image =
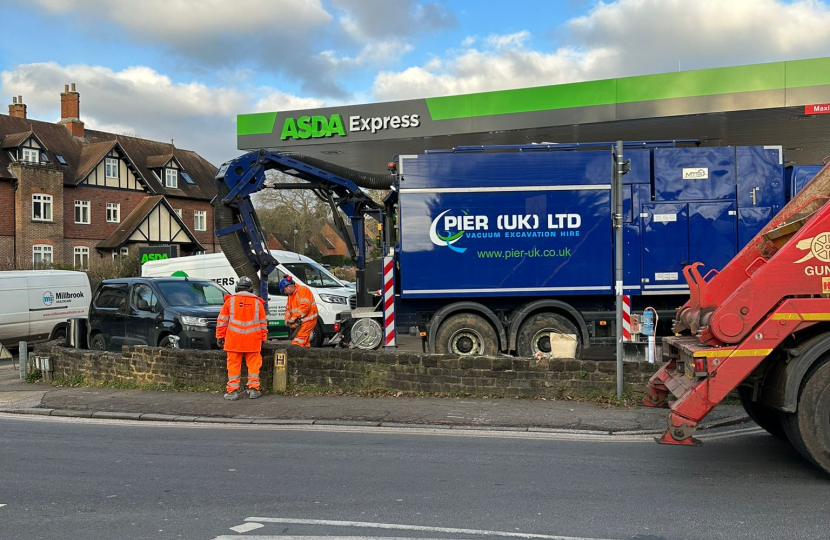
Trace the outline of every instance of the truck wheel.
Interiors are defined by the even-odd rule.
[[[310,347],[318,348],[322,346],[324,339],[322,327],[320,323],[318,322],[309,337],[309,341]]]
[[[752,394],[752,389],[745,387],[738,387],[738,392],[741,403],[748,416],[757,424],[773,436],[782,440],[789,440],[784,430],[780,411],[768,406],[763,403],[751,400]]]
[[[439,328],[436,335],[436,353],[443,354],[451,354],[461,356],[493,356],[499,353],[497,337],[494,330],[485,319],[477,315],[470,313],[454,315],[446,319]]]
[[[803,446],[811,461],[826,472],[830,473],[830,360],[825,360],[824,363],[810,373],[802,388],[798,403],[797,412],[788,418],[791,422],[790,426],[798,435]]]
[[[169,335],[165,335],[160,341],[159,343],[159,347],[162,348],[174,348],[171,340]]]
[[[522,357],[532,357],[538,352],[549,354],[551,350],[550,333],[571,334],[576,336],[577,340],[575,357],[579,358],[581,351],[581,341],[578,329],[568,318],[556,313],[541,313],[531,317],[522,324],[517,338],[517,354]]]
[[[98,333],[93,336],[89,347],[93,350],[102,351],[107,351],[106,343],[105,339],[103,335]]]

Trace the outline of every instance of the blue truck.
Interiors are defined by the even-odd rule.
[[[350,233],[358,270],[358,303],[352,340],[367,348],[379,346],[385,319],[367,291],[379,287],[378,272],[366,274],[364,218],[370,216],[383,224],[379,243],[394,262],[394,306],[398,332],[418,328],[430,352],[475,355],[509,353],[524,356],[550,351],[550,332],[577,335],[578,349],[615,342],[614,238],[612,224],[612,183],[614,160],[611,143],[475,147],[465,147],[396,157],[387,176],[361,173],[305,156],[268,151],[253,152],[224,165],[217,176],[220,196],[228,216],[217,215],[217,235],[232,248],[241,243],[239,263],[249,275],[268,271],[268,259],[256,257],[260,231],[246,195],[263,188],[264,170],[275,168],[304,180],[351,219]],[[656,141],[627,144],[624,158],[631,163],[623,181],[624,293],[631,296],[634,311],[653,306],[667,323],[689,294],[681,269],[698,260],[714,271],[726,265],[744,244],[753,238],[816,169],[785,170],[781,146],[705,147]],[[389,189],[382,205],[369,200],[362,188]]]

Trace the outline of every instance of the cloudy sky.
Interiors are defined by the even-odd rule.
[[[87,127],[159,140],[175,140],[177,146],[198,151],[217,165],[239,153],[235,146],[235,114],[446,95],[692,69],[830,56],[830,3],[819,0],[510,0],[4,0],[4,36],[0,43],[0,87],[7,104],[15,95],[23,95],[31,118],[55,122],[59,117],[59,94],[65,83],[75,82],[81,94],[81,115]]]

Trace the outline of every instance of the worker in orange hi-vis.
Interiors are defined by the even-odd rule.
[[[280,292],[288,296],[285,314],[286,323],[291,329],[299,325],[299,329],[292,340],[291,344],[303,347],[310,347],[309,339],[317,323],[318,311],[312,292],[307,287],[300,285],[293,281],[292,277],[287,275],[279,283]]]
[[[252,293],[253,284],[250,278],[242,276],[237,282],[235,294],[227,296],[217,321],[216,336],[218,345],[226,351],[227,359],[228,381],[224,398],[231,401],[238,400],[240,396],[240,381],[243,355],[247,366],[247,385],[249,397],[255,399],[261,396],[259,374],[262,363],[261,351],[262,343],[267,340],[267,319],[262,299]]]

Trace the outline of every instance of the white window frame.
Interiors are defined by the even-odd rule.
[[[125,257],[129,255],[129,248],[127,247],[121,247],[118,252],[114,251],[112,253],[112,257],[114,261],[117,257]]]
[[[106,178],[113,178],[118,179],[120,176],[120,160],[116,158],[107,157],[105,160],[105,174]],[[111,174],[111,166],[114,173],[115,174]]]
[[[32,261],[35,266],[39,264],[52,264],[54,259],[53,260],[53,255],[54,251],[53,246],[44,244],[34,244],[32,247]],[[40,260],[36,260],[38,255],[40,255]],[[48,256],[48,260],[46,260],[47,254]]]
[[[109,223],[120,223],[120,203],[106,203],[106,221]]]
[[[35,148],[22,147],[21,157],[22,155],[21,161],[28,163],[40,163],[41,159],[40,150]]]
[[[182,213],[182,209],[180,208],[176,208],[178,209],[174,209],[174,211],[180,219],[183,215]]]
[[[178,189],[178,173],[177,169],[173,168],[165,168],[165,188]]]
[[[194,213],[194,231],[206,231],[206,218],[207,212],[205,211],[196,210]]]
[[[90,201],[75,200],[74,209],[75,207],[75,212],[74,216],[76,224],[91,224],[91,214]],[[80,211],[80,217],[79,214],[79,209]],[[86,218],[84,221],[84,217]]]
[[[53,197],[50,195],[37,193],[32,195],[32,221],[49,222],[53,221]],[[36,204],[40,209],[41,217],[36,217],[35,212]]]
[[[75,268],[84,269],[89,269],[89,247],[81,246],[75,246],[73,253],[73,264]]]

